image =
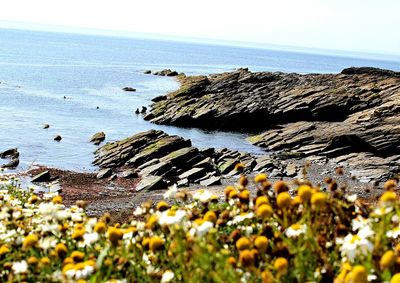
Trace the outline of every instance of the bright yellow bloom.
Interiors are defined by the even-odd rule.
[[[36,195],[33,194],[30,198],[29,197],[28,203],[32,204],[36,203],[39,199]]]
[[[256,199],[255,206],[258,207],[264,204],[269,204],[269,201],[267,197],[265,196],[260,196]]]
[[[70,270],[74,270],[75,269],[75,265],[73,263],[69,263],[67,264],[63,267],[62,272],[65,273]]]
[[[346,278],[346,282],[357,283],[367,283],[368,281],[368,273],[365,267],[361,265],[358,265],[354,267],[349,275],[349,277],[350,281],[347,281],[348,279]]]
[[[94,231],[100,234],[104,233],[106,232],[106,228],[107,228],[105,223],[101,221],[99,222],[97,222],[94,227]]]
[[[255,183],[261,183],[267,181],[267,175],[263,173],[256,175],[254,179]]]
[[[388,191],[396,188],[397,185],[397,181],[392,179],[387,181],[384,184],[384,190]]]
[[[282,274],[286,274],[288,269],[288,262],[285,258],[281,257],[280,257],[276,259],[274,263],[274,267],[278,272],[278,273]]]
[[[10,250],[7,245],[2,245],[0,248],[0,256],[1,256],[9,252],[10,252]]]
[[[232,190],[229,194],[229,198],[231,199],[237,197],[238,195],[237,191],[236,190]]]
[[[64,243],[60,243],[56,245],[55,250],[56,253],[58,257],[63,258],[67,255],[68,251],[68,250]]]
[[[227,198],[233,190],[234,192],[235,190],[235,188],[231,186],[227,186],[224,190],[224,193]]]
[[[262,204],[264,205],[259,206],[256,211],[257,216],[263,219],[264,220],[271,216],[273,214],[273,210],[271,206],[267,204]]]
[[[169,208],[169,207],[168,203],[164,201],[160,201],[157,205],[157,210],[162,211],[164,211]]]
[[[384,253],[380,260],[380,268],[383,270],[389,268],[394,264],[396,257],[395,253],[391,250]]]
[[[380,197],[380,201],[384,203],[387,203],[396,201],[397,197],[396,193],[392,191],[388,191],[386,192]]]
[[[239,181],[239,183],[242,187],[246,187],[248,183],[248,181],[247,177],[242,175],[243,176],[240,176],[238,183]]]
[[[250,193],[247,189],[242,191],[238,194],[238,196],[241,201],[245,201],[245,202],[249,201],[250,197]]]
[[[400,273],[395,273],[397,274],[394,274],[390,281],[390,283],[400,283]]]
[[[265,252],[267,248],[268,244],[268,238],[264,236],[257,236],[254,242],[255,247],[261,252]]]
[[[75,263],[82,262],[84,260],[85,254],[82,252],[78,251],[74,251],[72,252],[70,257],[72,258]]]
[[[217,217],[215,213],[216,212],[211,211],[207,211],[203,218],[206,221],[213,222],[211,223],[216,223],[217,219]]]
[[[23,248],[25,249],[36,246],[38,242],[38,238],[37,235],[33,234],[28,234],[30,235],[26,236],[23,242]]]
[[[114,246],[118,244],[119,240],[121,240],[123,236],[123,231],[122,233],[121,229],[113,227],[109,227],[108,230],[108,238]]]
[[[157,236],[155,236],[151,238],[149,244],[149,249],[154,252],[162,247],[164,243],[164,240]]]
[[[289,193],[287,192],[280,192],[277,198],[277,204],[279,208],[286,208],[290,206],[291,202],[291,197]]]
[[[264,271],[261,273],[262,283],[273,283],[274,281],[273,275],[268,271]]]
[[[58,195],[56,196],[52,199],[52,202],[55,204],[62,204],[63,199],[62,198],[60,195]]]
[[[236,248],[239,250],[249,249],[251,245],[251,244],[250,240],[245,237],[241,237],[241,238],[237,240],[236,244]]]
[[[246,249],[241,251],[239,256],[239,260],[242,266],[245,267],[254,265],[255,258],[254,257],[254,253],[251,251]]]
[[[306,203],[311,199],[312,193],[312,188],[310,186],[306,185],[301,185],[298,189],[298,195],[304,203]]]
[[[315,207],[323,207],[325,205],[326,201],[326,197],[325,193],[321,192],[317,192],[313,194],[311,198],[311,204]]]
[[[237,163],[235,166],[235,170],[241,172],[244,170],[245,166],[241,163]]]
[[[284,181],[280,180],[281,181],[277,181],[273,186],[274,191],[278,194],[282,193],[280,192],[284,192],[288,191],[288,187],[286,183]]]
[[[44,257],[40,259],[40,264],[43,265],[50,265],[51,262],[49,258],[48,257]]]
[[[27,262],[29,266],[30,265],[33,266],[37,265],[39,261],[35,256],[30,256],[32,257],[29,257]]]
[[[151,215],[147,221],[145,225],[146,228],[152,230],[156,225],[158,220],[158,216],[156,215]]]

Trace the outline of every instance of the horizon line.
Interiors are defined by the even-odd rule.
[[[251,48],[271,50],[289,51],[301,53],[325,55],[370,59],[400,62],[400,53],[391,53],[373,52],[344,49],[331,49],[306,46],[299,46],[283,45],[272,43],[246,42],[241,41],[225,40],[209,38],[180,36],[165,34],[148,33],[117,30],[110,30],[90,28],[85,28],[73,26],[68,26],[34,23],[18,22],[4,21],[0,20],[0,29],[43,32],[73,34],[111,37],[128,38],[151,40],[167,41],[188,43],[235,47],[242,48]]]

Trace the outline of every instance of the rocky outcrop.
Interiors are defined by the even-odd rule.
[[[9,169],[16,169],[18,166],[20,161],[19,160],[19,152],[17,148],[12,148],[14,149],[9,149],[2,152],[0,152],[0,159],[6,159],[10,160],[8,162],[4,164],[0,164],[0,168]]]
[[[233,72],[208,76],[186,77],[180,78],[182,85],[178,90],[166,96],[156,98],[149,113],[145,119],[158,124],[243,131],[253,131],[264,132],[249,138],[250,142],[278,155],[280,159],[309,157],[313,156],[326,157],[351,167],[356,175],[363,178],[369,174],[376,180],[382,179],[399,172],[400,138],[400,73],[392,71],[366,67],[358,68],[346,68],[340,74],[287,74],[279,72],[262,72],[254,73],[242,68]],[[293,173],[292,167],[288,172]]]
[[[90,142],[95,143],[93,144],[98,145],[105,140],[106,136],[104,132],[98,132],[92,136],[90,140]]]
[[[142,179],[143,186],[140,186],[141,189],[158,188],[163,184],[177,183],[180,185],[186,185],[195,183],[206,186],[220,184],[222,176],[232,176],[238,174],[234,166],[240,162],[245,166],[245,172],[252,172],[257,166],[257,170],[261,171],[266,168],[271,168],[275,166],[271,160],[259,159],[247,153],[242,153],[226,149],[218,150],[210,149],[199,149],[192,146],[191,141],[178,136],[171,136],[161,131],[151,130],[149,131],[140,133],[126,139],[104,145],[95,152],[95,159],[94,164],[103,169],[100,172],[103,178],[103,172],[107,172],[109,177],[113,172],[118,173],[124,171],[137,169],[139,175]],[[162,183],[157,177],[162,177]]]
[[[157,71],[153,73],[153,75],[164,76],[169,76],[171,77],[178,76],[178,72],[170,70],[171,69],[165,69],[161,71]]]

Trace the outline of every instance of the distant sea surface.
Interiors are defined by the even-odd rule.
[[[149,106],[152,98],[177,89],[179,85],[174,79],[143,74],[143,70],[160,70],[168,68],[191,75],[196,74],[207,74],[233,70],[240,67],[247,67],[253,71],[276,71],[308,73],[312,72],[323,73],[339,72],[344,68],[352,66],[372,66],[400,71],[400,63],[393,61],[333,56],[273,50],[245,48],[126,38],[26,31],[0,29],[0,151],[17,146],[21,155],[21,169],[25,169],[33,163],[65,169],[81,171],[90,171],[95,169],[91,164],[96,147],[89,142],[90,136],[99,131],[105,131],[108,141],[117,140],[145,130],[158,129],[190,139],[195,146],[202,147],[228,148],[256,153],[261,153],[259,149],[246,142],[246,134],[227,132],[210,132],[197,129],[185,129],[148,123],[134,113],[135,109],[144,105]],[[136,87],[137,92],[125,92],[120,89],[126,86]],[[63,137],[59,143],[52,140],[57,133]],[[41,128],[46,122],[51,127],[46,130]]]

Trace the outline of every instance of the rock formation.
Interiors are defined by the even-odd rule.
[[[248,138],[251,142],[270,151],[281,154],[281,158],[315,156],[329,157],[330,161],[350,166],[358,177],[365,177],[369,175],[378,180],[400,171],[400,73],[368,67],[354,68],[344,69],[340,74],[288,74],[277,72],[262,72],[254,73],[242,68],[233,72],[207,76],[181,77],[182,87],[176,91],[166,96],[156,97],[150,112],[145,119],[158,124],[166,124],[180,126],[243,131],[248,132],[255,131],[263,133]]]

